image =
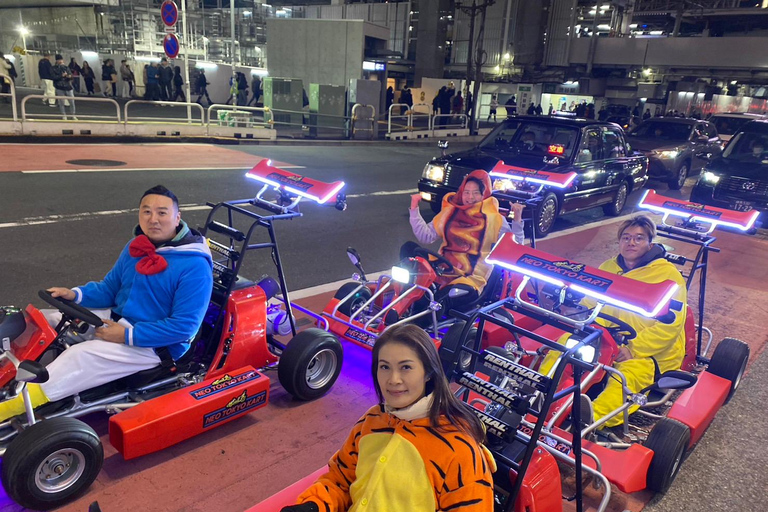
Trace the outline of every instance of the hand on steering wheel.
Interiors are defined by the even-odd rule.
[[[423,247],[419,247],[412,252],[417,256],[423,257],[426,261],[427,260],[436,272],[440,275],[447,273],[453,272],[454,268],[450,261],[442,255],[429,249]],[[429,259],[430,256],[435,259]]]
[[[86,308],[70,300],[60,297],[53,297],[52,292],[45,290],[39,290],[38,295],[42,299],[47,303],[57,309],[63,314],[71,318],[76,318],[96,327],[103,326],[103,320]]]

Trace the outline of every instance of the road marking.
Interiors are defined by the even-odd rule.
[[[122,168],[118,167],[104,168],[67,169],[30,170],[19,171],[24,174],[68,173],[82,173],[105,172],[123,172],[146,171],[210,171],[233,170],[246,171],[251,168],[247,166],[241,166],[237,167],[198,167],[176,168]],[[286,169],[302,169],[306,168],[305,166],[291,165],[283,165],[279,168]]]

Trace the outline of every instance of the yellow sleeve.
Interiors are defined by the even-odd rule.
[[[323,475],[309,488],[298,496],[297,503],[315,502],[321,511],[334,512],[344,512],[352,505],[349,489],[355,478],[358,455],[358,442],[361,437],[361,430],[367,415],[367,413],[354,427],[341,449],[329,460],[329,471]]]
[[[630,350],[634,358],[655,357],[668,350],[673,343],[678,340],[684,330],[686,315],[687,293],[685,283],[679,271],[671,266],[659,266],[663,271],[658,273],[660,278],[648,282],[660,282],[667,279],[675,281],[678,285],[678,289],[672,299],[682,304],[679,311],[669,310],[674,316],[674,321],[670,323],[663,323],[655,319],[649,319],[640,324],[645,327],[637,330],[637,337],[629,342]]]

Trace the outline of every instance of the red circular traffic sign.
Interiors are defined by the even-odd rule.
[[[170,58],[175,58],[179,54],[180,46],[179,40],[175,34],[169,33],[164,37],[163,42],[163,47],[167,56]]]
[[[164,24],[169,27],[173,26],[177,23],[178,19],[178,8],[173,0],[164,0],[160,7],[161,13],[161,17]]]

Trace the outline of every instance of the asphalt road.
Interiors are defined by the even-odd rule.
[[[192,209],[182,207],[182,218],[194,227],[204,224],[207,213],[202,207],[205,203],[252,197],[258,187],[236,170],[195,171],[152,170],[128,172],[56,173],[31,174],[10,172],[0,174],[0,225],[17,223],[21,226],[0,227],[0,280],[3,284],[3,303],[22,305],[34,299],[37,289],[54,285],[73,286],[104,276],[128,240],[137,221],[136,207],[143,191],[160,182],[177,193],[182,205],[195,205]],[[303,218],[280,222],[276,228],[289,288],[294,290],[343,279],[355,271],[344,254],[348,245],[358,248],[367,271],[379,271],[390,267],[397,261],[400,244],[412,237],[407,212],[409,200],[425,162],[436,153],[435,148],[402,145],[321,147],[239,146],[240,150],[305,167],[296,171],[311,177],[330,181],[341,179],[347,183],[348,209],[342,212],[330,207],[303,205]],[[276,273],[267,254],[252,253],[247,256],[245,274],[250,277]],[[576,224],[603,220],[602,210],[598,209],[565,217],[558,221],[556,229],[566,229]],[[93,146],[93,158],[110,158]],[[195,162],[178,162],[179,167],[193,166]],[[421,209],[426,218],[432,215],[427,206]],[[630,198],[634,203],[639,199],[636,193]]]

